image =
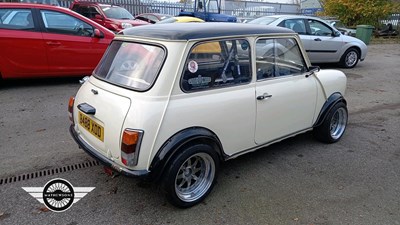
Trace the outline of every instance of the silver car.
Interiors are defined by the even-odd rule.
[[[274,16],[266,16],[258,18],[249,22],[251,24],[271,25],[289,28],[298,33],[308,54],[309,58],[312,63],[339,63],[339,65],[345,68],[352,68],[357,65],[358,61],[362,61],[365,59],[367,52],[367,47],[364,42],[356,38],[341,34],[338,30],[330,25],[324,20],[314,17],[294,15],[276,15]]]

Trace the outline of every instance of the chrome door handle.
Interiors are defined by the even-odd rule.
[[[317,39],[314,39],[314,41],[323,41],[319,38],[315,38]]]
[[[262,94],[264,95],[257,96],[257,100],[262,100],[267,99],[272,97],[273,96],[267,93]]]

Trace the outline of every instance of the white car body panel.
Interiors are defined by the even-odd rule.
[[[93,84],[92,81],[95,79],[92,77],[89,81],[84,83],[77,93],[78,97],[75,102],[75,107],[82,103],[86,103],[96,108],[96,112],[95,115],[87,115],[104,128],[104,142],[101,141],[78,124],[79,119],[78,117],[78,113],[74,113],[75,122],[75,129],[86,142],[94,148],[99,150],[100,153],[116,162],[120,163],[120,152],[121,128],[124,124],[127,113],[131,105],[131,102],[129,98],[120,94],[116,94],[112,92],[114,88],[107,88],[107,90]],[[92,90],[98,91],[97,95],[93,94]],[[75,112],[79,112],[78,108]]]
[[[265,95],[271,95],[271,97],[267,99],[257,101],[257,110],[255,136],[256,143],[260,145],[299,131],[312,127],[314,117],[317,89],[317,85],[315,77],[307,77],[299,75],[300,76],[289,76],[284,78],[272,79],[261,82],[257,82],[256,91],[256,96]]]
[[[208,129],[217,135],[221,143],[224,147],[225,154],[230,155],[237,153],[237,152],[254,146],[254,129],[255,107],[254,84],[250,84],[228,89],[231,90],[218,89],[202,93],[198,92],[194,93],[183,93],[178,95],[172,96],[160,130],[156,145],[154,150],[161,146],[166,140],[179,131],[191,127],[203,127]],[[193,112],[199,112],[195,117]],[[254,99],[254,101],[249,101],[249,99]]]

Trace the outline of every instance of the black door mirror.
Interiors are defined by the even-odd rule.
[[[104,38],[104,35],[99,29],[95,28],[94,31],[93,37],[98,38]]]
[[[333,37],[338,37],[342,34],[338,31],[334,31],[332,34]]]
[[[315,73],[320,71],[320,67],[318,66],[310,66],[308,69],[308,71],[305,76],[306,78],[311,76],[312,75],[316,74]]]
[[[310,66],[309,69],[310,72],[319,72],[320,71],[320,67],[318,66]]]

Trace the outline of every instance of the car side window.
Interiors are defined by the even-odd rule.
[[[306,27],[303,19],[288,19],[283,21],[277,26],[279,26],[291,29],[297,33],[300,34],[306,34]]]
[[[89,13],[88,19],[89,18],[95,18],[96,15],[101,15],[97,9],[96,7],[90,6],[88,7]]]
[[[86,17],[89,17],[90,15],[89,8],[86,6],[80,6],[75,4],[72,9],[72,10],[77,12],[82,15]]]
[[[225,40],[199,43],[193,47],[186,61],[183,75],[181,81],[181,87],[185,92],[205,90],[212,88],[220,88],[249,83],[251,79],[250,46],[247,40],[241,39],[237,40]]]
[[[89,37],[93,36],[94,28],[90,25],[85,22],[78,19],[69,15],[59,12],[48,10],[41,10],[42,19],[47,32],[52,33],[81,36],[85,36]]]
[[[18,9],[2,8],[4,9],[0,9],[0,28],[16,30],[34,30],[34,24],[31,10],[29,9]]]
[[[261,80],[271,78],[290,76],[303,74],[307,69],[307,67],[299,47],[296,40],[291,38],[280,38],[278,39],[259,39],[256,44],[256,60],[257,76],[257,80]]]
[[[310,27],[311,33],[311,35],[322,36],[332,36],[333,32],[332,29],[325,24],[321,22],[316,20],[311,20],[311,18],[308,22]]]

